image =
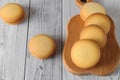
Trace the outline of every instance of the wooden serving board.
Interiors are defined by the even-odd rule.
[[[120,58],[120,49],[115,37],[115,27],[113,22],[111,18],[109,17],[111,22],[111,26],[110,31],[107,36],[107,43],[105,47],[101,49],[101,56],[100,60],[97,65],[91,68],[87,69],[82,69],[78,67],[72,62],[71,57],[71,48],[76,41],[79,40],[79,36],[81,31],[84,27],[84,21],[79,17],[81,16],[77,15],[73,17],[72,17],[69,22],[67,26],[67,38],[64,46],[63,57],[63,61],[65,65],[66,68],[71,72],[75,74],[90,74],[103,75],[107,75],[114,71],[116,71],[114,70],[118,67]]]

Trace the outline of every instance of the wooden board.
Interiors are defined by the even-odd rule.
[[[84,27],[84,21],[79,17],[81,16],[77,15],[73,17],[72,17],[69,22],[67,28],[67,39],[65,43],[63,54],[63,60],[65,65],[67,69],[73,73],[78,74],[90,74],[103,75],[107,75],[114,71],[115,71],[115,70],[118,66],[120,58],[120,50],[117,42],[115,36],[114,31],[115,29],[114,24],[111,18],[110,17],[111,25],[110,32],[108,33],[107,38],[107,43],[105,47],[101,49],[101,58],[97,65],[91,68],[87,69],[82,69],[78,67],[72,62],[70,54],[71,54],[70,51],[71,53],[71,48],[76,41],[79,40],[79,36],[81,31]]]

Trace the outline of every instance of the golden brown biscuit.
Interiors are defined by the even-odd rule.
[[[100,13],[96,13],[91,15],[90,15],[85,22],[85,27],[89,25],[93,25],[91,24],[97,25],[102,28],[105,32],[107,34],[109,32],[110,28],[110,22],[109,18],[105,15]]]
[[[98,62],[100,58],[100,49],[98,45],[93,41],[87,40],[80,40],[76,42],[73,46],[71,50],[71,56],[72,60],[76,66],[78,66],[80,68],[90,68],[96,65]]]
[[[51,57],[49,56],[53,55],[54,51],[55,51],[56,45],[55,41],[50,37],[46,35],[40,34],[38,35],[37,35],[31,38],[28,44],[28,47],[31,54],[36,57],[41,59],[45,59]]]
[[[87,39],[92,40],[98,43],[98,44],[101,48],[105,46],[107,39],[105,32],[99,27],[96,25],[90,25],[86,27],[81,31],[80,35],[80,39]]]
[[[12,24],[17,24],[21,22],[24,18],[25,14],[25,12],[22,6],[16,3],[9,3],[5,5],[1,8],[0,13],[1,18],[7,23]]]
[[[87,18],[89,16],[95,13],[101,13],[106,15],[106,11],[104,7],[100,4],[95,2],[87,2],[89,3],[84,3],[86,4],[82,6],[81,9],[80,14],[81,18],[85,21]]]

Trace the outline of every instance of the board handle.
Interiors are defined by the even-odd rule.
[[[84,4],[88,2],[92,2],[94,0],[76,0],[76,4],[79,8],[83,6]]]

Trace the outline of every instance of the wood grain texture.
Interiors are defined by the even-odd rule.
[[[62,62],[61,57],[62,49],[61,51],[62,41],[62,13],[62,9],[61,2],[63,0],[35,0],[37,1],[31,0],[30,9],[30,17],[29,22],[28,39],[29,39],[33,36],[37,34],[46,34],[52,37],[56,40],[57,45],[57,49],[55,54],[54,56],[50,58],[45,60],[41,60],[34,57],[29,53],[29,50],[27,53],[26,65],[26,69],[25,80],[61,80],[62,76],[61,68]]]
[[[120,27],[119,25],[120,21],[118,16],[120,16],[119,11],[120,11],[120,7],[119,2],[120,2],[119,0],[113,1],[115,0],[106,1],[108,0],[92,0],[98,2],[104,5],[107,11],[107,14],[111,16],[114,21],[116,27],[115,30],[116,34],[116,38],[120,46],[120,35],[117,34],[120,34]],[[112,74],[108,76],[102,77],[103,76],[89,75],[73,75],[64,68],[63,69],[64,74],[63,76],[63,80],[68,80],[66,79],[73,80],[120,80],[120,68],[119,68]],[[66,29],[66,25],[70,18],[75,15],[78,14],[79,14],[79,8],[76,8],[75,3],[74,5],[74,0],[64,0],[63,3],[64,4],[63,7],[64,5],[63,12],[63,25],[64,29]],[[63,41],[65,38],[64,36],[64,38]],[[66,32],[65,30],[64,32]]]
[[[0,80],[23,80],[24,78],[25,57],[26,51],[26,46],[27,32],[27,28],[28,24],[27,15],[26,18],[23,23],[22,23],[18,25],[9,25],[3,22],[2,21],[1,19],[0,24]],[[15,2],[19,3],[25,7],[26,14],[29,14],[26,12],[28,12],[29,0],[24,0],[26,1],[22,0],[0,0],[0,6],[2,6],[7,3],[10,2]]]

